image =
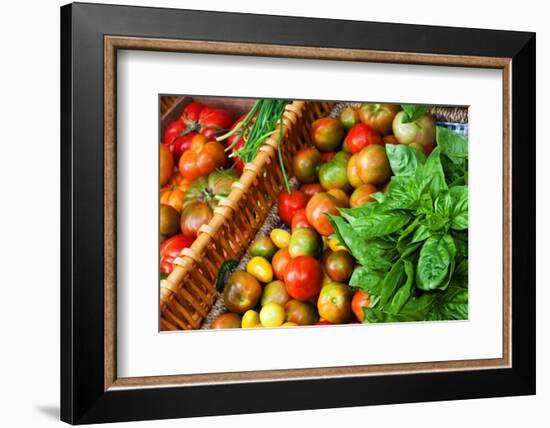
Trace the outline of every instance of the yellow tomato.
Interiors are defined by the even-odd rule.
[[[284,323],[285,319],[285,311],[284,307],[280,304],[272,302],[262,307],[259,315],[260,321],[263,327],[279,327]]]
[[[289,247],[288,246],[291,238],[291,234],[287,231],[279,228],[272,230],[270,236],[271,239],[276,246],[281,249]]]
[[[340,244],[340,242],[336,239],[330,239],[329,242],[329,248],[333,251],[348,251],[346,247]]]
[[[252,328],[261,327],[259,315],[255,310],[247,310],[242,317],[241,323],[241,327],[244,328]]]
[[[246,271],[260,281],[260,282],[267,283],[271,282],[273,279],[273,271],[271,265],[268,260],[260,256],[255,257],[251,258],[246,267]]]
[[[294,322],[288,321],[284,323],[280,326],[283,327],[289,327],[298,326],[298,324]]]
[[[317,303],[317,308],[320,316],[324,319],[334,324],[341,324],[348,323],[351,319],[353,315],[351,304],[353,293],[350,287],[346,284],[333,282],[325,285],[322,288]]]

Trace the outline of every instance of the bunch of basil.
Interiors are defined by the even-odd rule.
[[[341,216],[330,216],[338,240],[345,245],[360,264],[354,271],[349,283],[351,287],[362,289],[371,296],[371,303],[364,311],[364,322],[385,322],[468,319],[468,143],[465,138],[449,129],[437,126],[436,131],[437,146],[427,158],[421,151],[406,145],[386,145],[387,156],[394,174],[386,193],[379,192],[372,195],[375,201],[356,208],[340,210]]]

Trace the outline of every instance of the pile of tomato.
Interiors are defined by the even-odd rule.
[[[352,289],[347,283],[358,264],[348,250],[335,239],[333,227],[326,213],[339,216],[339,208],[348,207],[355,208],[373,201],[371,194],[386,190],[392,173],[385,149],[385,144],[407,144],[428,154],[433,150],[435,139],[435,124],[431,115],[425,115],[411,123],[405,119],[400,106],[384,104],[363,104],[358,108],[346,107],[337,118],[325,117],[314,122],[311,128],[312,146],[301,149],[293,159],[292,172],[301,186],[289,193],[283,189],[278,201],[278,213],[283,225],[266,236],[256,239],[249,248],[251,258],[244,271],[234,272],[225,284],[224,299],[228,312],[222,315],[212,324],[212,328],[247,328],[355,323],[363,321],[363,308],[370,304],[370,298],[364,291]]]
[[[210,222],[214,209],[219,201],[230,193],[232,183],[238,179],[242,167],[239,158],[227,156],[226,145],[216,141],[216,137],[232,128],[236,122],[230,113],[223,109],[206,106],[198,102],[192,102],[185,107],[181,115],[167,126],[163,141],[160,146],[160,270],[163,275],[169,274],[173,268],[172,263],[182,250],[190,246],[196,237],[201,226]],[[241,137],[237,135],[232,138]]]

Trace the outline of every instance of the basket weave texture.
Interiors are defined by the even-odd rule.
[[[283,116],[282,138],[279,145],[277,134],[267,140],[261,148],[253,161],[245,165],[240,181],[234,183],[228,197],[219,203],[209,224],[203,226],[191,247],[184,249],[180,255],[174,262],[174,269],[166,279],[161,280],[160,291],[161,330],[184,330],[200,328],[218,296],[215,285],[219,269],[225,260],[230,259],[240,260],[247,248],[250,241],[256,234],[285,185],[278,157],[280,151],[286,170],[290,170],[293,156],[300,148],[311,144],[311,125],[316,119],[326,116],[332,109],[334,103],[320,102],[295,101],[286,106]]]

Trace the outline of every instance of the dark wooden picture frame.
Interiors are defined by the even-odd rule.
[[[61,420],[74,424],[335,407],[535,394],[535,35],[531,33],[242,14],[83,4],[71,4],[61,8]],[[503,355],[502,359],[431,363],[195,375],[142,378],[117,378],[116,366],[116,50],[123,49],[416,64],[423,64],[501,69],[503,74],[503,267]]]

